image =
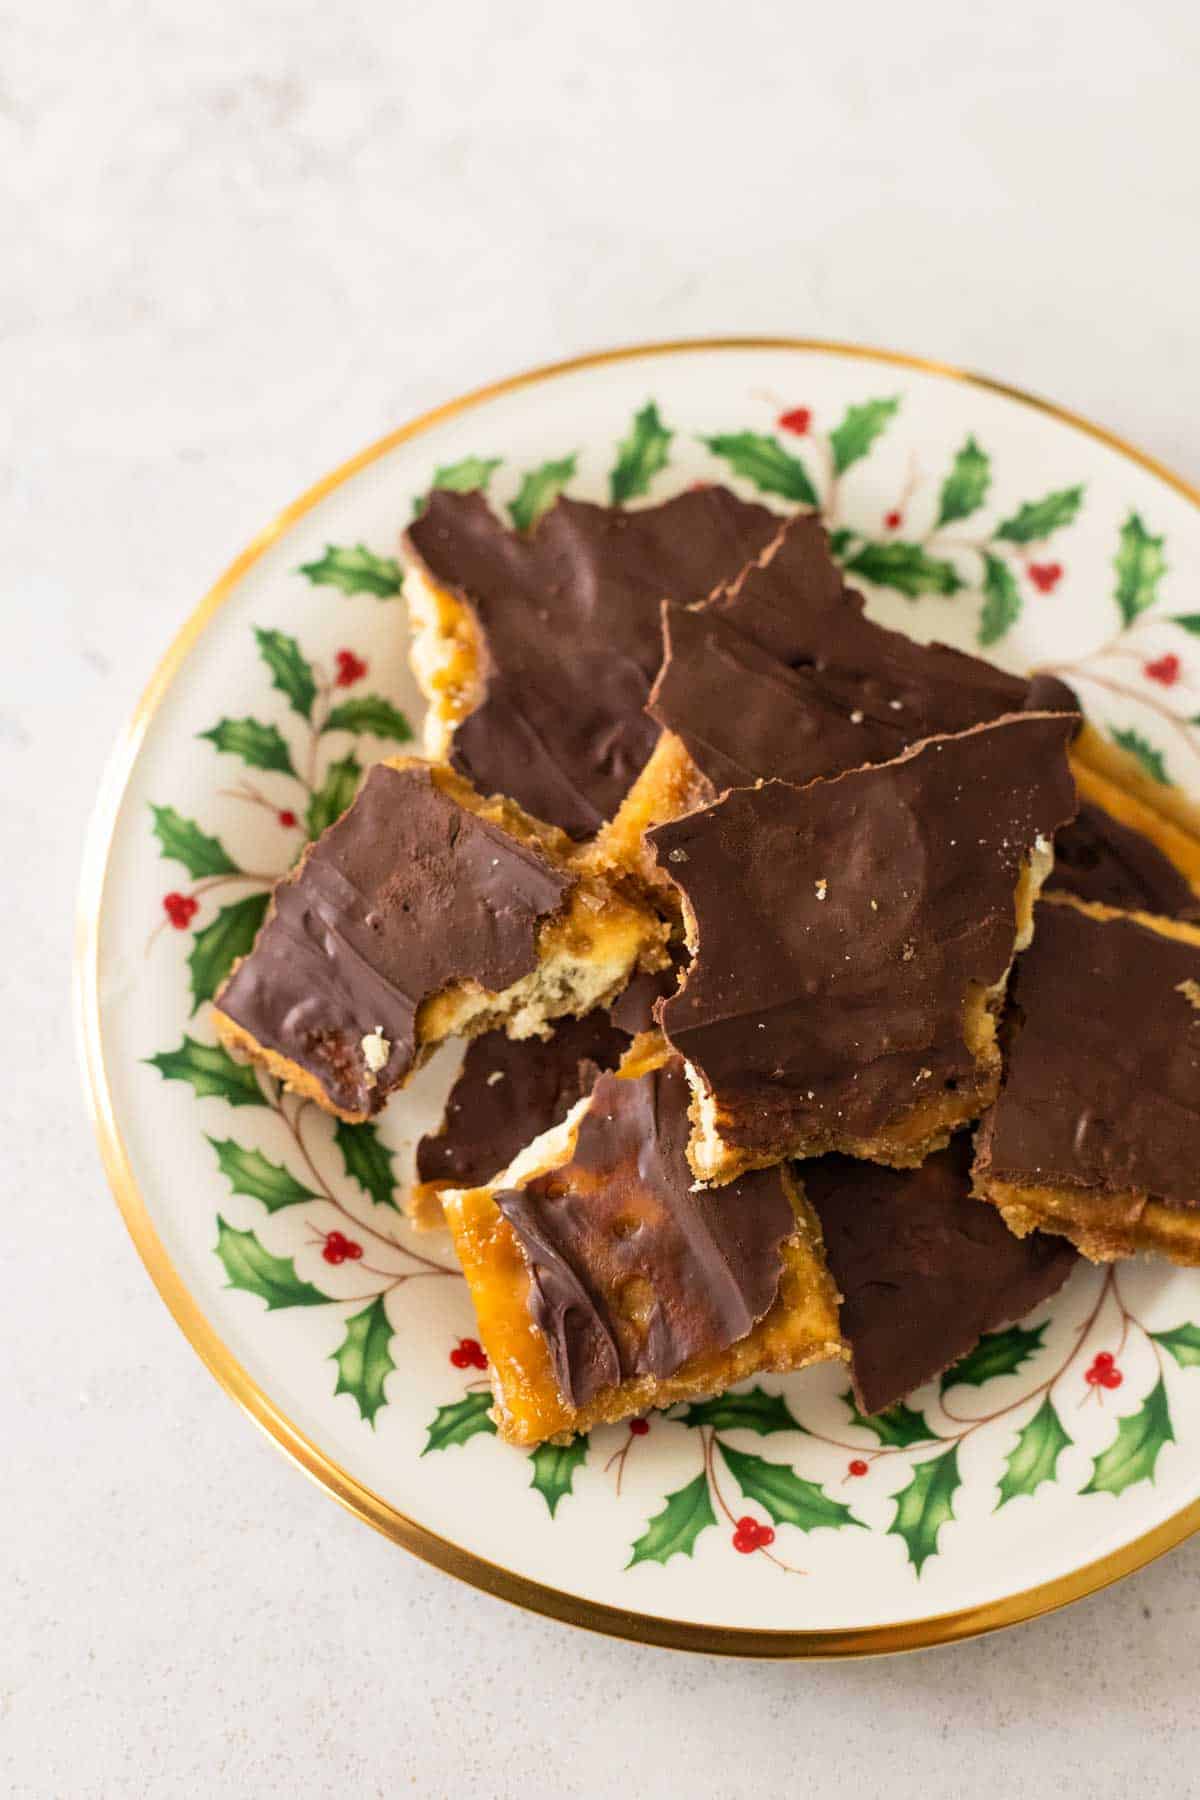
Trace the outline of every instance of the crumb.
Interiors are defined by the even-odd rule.
[[[824,901],[827,893],[827,879],[823,877],[816,880],[815,885],[816,898],[820,901]]]
[[[872,898],[870,901],[870,905],[871,909],[877,911],[878,909],[878,904],[877,900]]]
[[[894,699],[888,702],[890,710],[902,710],[903,703],[899,699]]]
[[[915,947],[911,942],[904,945],[901,952],[902,960],[906,962],[913,959],[915,952]]]
[[[505,1079],[504,1071],[500,1070],[495,1070],[487,1076],[487,1086],[493,1086]]]
[[[364,1035],[360,1042],[360,1047],[370,1078],[367,1085],[374,1085],[374,1077],[387,1063],[391,1050],[390,1042],[382,1035],[381,1027],[377,1026],[373,1032]]]
[[[850,715],[850,721],[855,724],[862,724],[864,717],[863,711],[855,709]]]
[[[1175,991],[1183,995],[1194,1009],[1200,1012],[1200,981],[1190,978],[1178,983]]]
[[[688,862],[687,852],[681,848],[675,848],[668,852],[668,861],[677,864]]]

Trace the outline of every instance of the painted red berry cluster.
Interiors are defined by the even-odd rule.
[[[857,1478],[865,1477],[869,1471],[869,1464],[863,1458],[855,1458],[848,1464],[848,1472],[849,1476]]]
[[[767,1547],[774,1542],[775,1534],[773,1527],[762,1524],[751,1516],[745,1515],[737,1521],[732,1540],[734,1548],[743,1554],[748,1554]]]
[[[1040,564],[1031,562],[1027,566],[1027,573],[1034,586],[1043,593],[1052,592],[1064,573],[1063,566],[1057,562]]]
[[[1115,1365],[1115,1359],[1110,1352],[1098,1352],[1085,1374],[1085,1380],[1090,1386],[1108,1389],[1116,1389],[1122,1385],[1123,1375]]]
[[[1180,678],[1182,667],[1179,657],[1172,652],[1144,664],[1144,671],[1146,677],[1155,681],[1166,687],[1173,686]]]
[[[173,890],[164,897],[163,904],[167,917],[174,928],[182,930],[187,928],[198,910],[198,901],[192,897]]]
[[[797,407],[781,413],[778,420],[779,428],[800,436],[806,435],[810,428],[812,415],[810,409],[805,407]]]
[[[340,1264],[347,1260],[356,1261],[362,1258],[363,1252],[361,1244],[353,1240],[347,1239],[340,1231],[334,1230],[327,1233],[322,1253],[325,1261],[333,1265]]]
[[[368,665],[352,651],[348,649],[341,649],[336,654],[337,671],[335,680],[339,687],[348,687],[361,679],[368,673]]]
[[[449,1352],[449,1360],[454,1367],[464,1369],[472,1367],[483,1370],[488,1368],[488,1358],[480,1343],[473,1338],[462,1338],[456,1347]]]
[[[644,1418],[638,1417],[629,1421],[629,1430],[632,1436],[642,1436],[647,1435],[650,1429],[649,1422]]]
[[[284,829],[291,829],[297,827],[298,821],[296,813],[291,809],[281,809],[278,814],[278,822]]]

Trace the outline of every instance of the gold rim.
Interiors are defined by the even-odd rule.
[[[951,365],[878,348],[814,339],[736,336],[633,345],[552,363],[472,391],[388,434],[319,481],[268,525],[227,569],[185,623],[156,669],[108,764],[88,833],[76,927],[75,1001],[88,1101],[108,1179],[132,1239],[156,1287],[193,1347],[229,1394],[298,1467],[355,1515],[433,1565],[505,1600],[584,1628],[662,1647],[757,1658],[842,1658],[917,1649],[987,1633],[1057,1609],[1119,1580],[1200,1530],[1200,1499],[1125,1546],[1067,1575],[993,1602],[897,1624],[825,1631],[754,1630],[675,1621],[580,1598],[492,1564],[399,1512],[347,1472],[299,1430],[236,1360],[197,1303],[165,1251],[137,1185],[116,1120],[103,1052],[99,1000],[100,907],[118,810],[149,725],[196,641],[264,552],[333,490],[401,444],[474,407],[522,388],[605,364],[655,356],[743,349],[768,349],[829,354],[913,369],[989,390],[1069,425],[1142,466],[1200,508],[1200,489],[1149,455],[1086,418],[1007,384]]]

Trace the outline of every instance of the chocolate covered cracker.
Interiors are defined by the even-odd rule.
[[[924,743],[889,763],[798,788],[779,781],[740,791],[649,834],[656,853],[683,893],[691,965],[679,990],[659,1008],[664,1033],[686,1061],[694,1092],[694,1127],[689,1156],[699,1180],[722,1181],[785,1156],[811,1156],[834,1150],[898,1166],[914,1166],[991,1101],[1000,1074],[994,1024],[1014,953],[1029,941],[1033,900],[1050,864],[1052,836],[1076,809],[1066,753],[1071,717],[1028,713]]]
[[[1130,911],[1143,911],[1160,916],[1200,918],[1200,841],[1174,822],[1166,820],[1134,796],[1076,760],[1074,766],[1080,801],[1078,817],[1055,838],[1056,862],[1046,890],[1068,892],[1081,899]]]
[[[354,804],[306,853],[295,871],[278,884],[254,947],[235,967],[215,999],[221,1039],[347,1121],[370,1117],[446,1035],[470,1035],[500,1024],[516,1037],[537,1034],[554,1016],[587,1010],[619,991],[640,962],[663,962],[663,928],[647,910],[576,870],[568,841],[504,801],[484,801],[452,771],[405,759],[372,767]]]
[[[689,491],[661,505],[631,510],[560,499],[526,535],[506,529],[481,495],[435,491],[406,537],[417,566],[405,587],[416,629],[413,666],[431,704],[426,726],[428,754],[448,758],[483,791],[504,793],[577,839],[588,836],[611,817],[652,750],[658,729],[643,709],[660,660],[660,600],[697,601],[739,570],[778,532],[779,516],[713,486]]]
[[[999,1097],[978,1131],[975,1182],[978,1193],[998,1207],[1013,1231],[1039,1228],[1062,1233],[1095,1261],[1155,1250],[1180,1263],[1200,1267],[1200,928],[1183,922],[1127,916],[1103,907],[1064,900],[1039,905],[1034,945],[1018,966],[1006,1030],[1005,1071]]]

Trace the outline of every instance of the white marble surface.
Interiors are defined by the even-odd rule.
[[[980,367],[1078,406],[1200,479],[1195,319],[1200,263],[1196,96],[1200,17],[1188,0],[956,8],[927,1],[821,9],[756,0],[611,0],[610,5],[276,0],[40,0],[5,8],[0,64],[0,561],[5,629],[0,691],[6,1077],[0,1090],[5,1209],[0,1258],[0,1791],[17,1795],[735,1795],[754,1790],[931,1796],[1197,1793],[1200,1542],[1066,1615],[956,1650],[865,1665],[770,1667],[685,1658],[585,1636],[511,1610],[426,1569],[341,1513],[239,1417],[195,1358],[151,1289],[108,1198],[79,1100],[65,989],[80,837],[102,758],[167,639],[215,574],[282,502],[360,445],[425,405],[528,363],[619,340],[733,330],[807,333],[882,342]]]

